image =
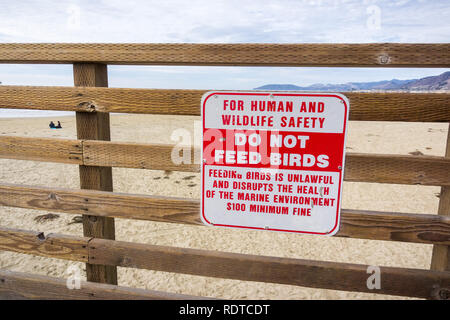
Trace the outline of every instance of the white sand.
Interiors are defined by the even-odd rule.
[[[116,219],[117,240],[174,246],[273,256],[368,264],[382,266],[390,266],[429,269],[432,245],[426,245],[381,241],[337,238],[257,231],[201,227],[162,223]],[[389,296],[307,288],[292,286],[211,278],[125,268],[119,268],[119,285],[214,297],[237,299],[373,299],[399,298]],[[347,145],[348,151],[355,152],[405,154],[420,150],[424,155],[444,155],[447,124],[350,122]],[[439,187],[409,186],[345,182],[343,194],[343,208],[433,214],[437,213]],[[199,174],[173,172],[169,177],[161,171],[113,168],[114,191],[122,192],[200,198]],[[170,134],[174,129],[183,128],[193,132],[195,117],[156,116],[152,115],[113,115],[111,119],[112,140],[118,141],[171,143]],[[72,188],[79,188],[78,167],[71,165],[0,159],[0,182]],[[36,215],[47,213],[41,211],[3,207],[0,211],[0,225],[13,228],[67,234],[82,235],[82,224],[69,224],[74,215],[60,213],[60,219],[37,224],[33,219]],[[64,130],[48,130],[49,118],[9,119],[0,119],[0,134],[36,137],[55,137],[76,139],[75,119],[71,117],[60,118]],[[66,268],[74,264],[84,270],[84,264],[0,251],[0,268],[67,278]]]

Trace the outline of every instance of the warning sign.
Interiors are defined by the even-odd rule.
[[[205,224],[217,226],[244,228],[326,235],[333,235],[338,231],[340,219],[340,204],[345,154],[345,140],[349,109],[349,103],[346,97],[340,94],[322,93],[250,92],[221,92],[207,92],[203,97],[201,106],[203,126],[201,219]]]

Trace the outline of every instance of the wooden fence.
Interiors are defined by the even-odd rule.
[[[0,63],[58,63],[73,64],[75,87],[0,86],[0,108],[76,111],[77,140],[0,136],[0,157],[4,158],[65,163],[79,166],[81,189],[64,189],[0,183],[0,205],[83,215],[84,235],[80,237],[20,230],[0,227],[0,250],[85,262],[87,266],[87,282],[83,282],[80,290],[68,290],[63,279],[0,270],[0,298],[128,299],[191,299],[196,297],[117,286],[117,266],[138,268],[195,275],[349,291],[372,292],[366,285],[368,274],[366,265],[250,255],[114,241],[114,217],[199,225],[199,200],[168,197],[113,193],[111,167],[116,167],[199,172],[199,164],[172,164],[170,145],[110,142],[109,112],[184,115],[200,115],[200,100],[204,90],[156,90],[108,88],[107,64],[215,66],[414,67],[450,68],[450,44],[0,44]],[[450,292],[450,135],[444,157],[348,153],[344,180],[382,183],[441,186],[438,215],[350,210],[343,210],[340,230],[337,236],[356,238],[434,244],[431,270],[381,267],[382,287],[375,293],[423,298],[449,299]],[[374,121],[450,122],[450,95],[446,93],[349,93],[343,93],[351,100],[350,120]]]

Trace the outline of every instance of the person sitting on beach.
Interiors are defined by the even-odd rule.
[[[56,127],[54,128],[59,128],[57,129],[62,128],[60,121],[58,121],[58,123]]]
[[[49,126],[51,129],[55,128],[55,125],[52,120],[49,125]]]

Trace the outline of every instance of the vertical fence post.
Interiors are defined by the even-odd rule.
[[[109,114],[97,112],[76,112],[77,137],[81,140],[85,139],[92,140],[110,140],[110,133]],[[107,65],[91,63],[74,63],[73,68],[75,86],[104,87],[108,87],[107,70]],[[101,167],[87,166],[79,165],[80,181],[80,187],[83,189],[91,189],[107,191],[113,191],[112,175],[112,171],[111,167]],[[115,240],[115,235],[114,218],[90,216],[87,212],[83,217],[83,228],[84,236],[90,237],[110,239]],[[109,266],[86,264],[87,281],[113,284],[117,284],[117,268],[114,266]]]
[[[450,247],[443,245],[434,245],[433,248],[431,267],[432,270],[446,271],[450,271]],[[450,216],[450,186],[442,186],[441,188],[439,204],[438,213],[440,215]],[[449,129],[447,140],[445,157],[450,159],[450,124]]]

